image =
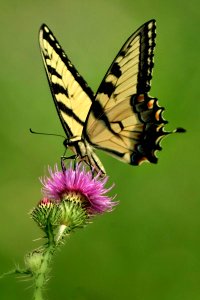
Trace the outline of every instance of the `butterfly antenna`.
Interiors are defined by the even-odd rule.
[[[30,132],[34,134],[47,135],[55,136],[64,138],[65,140],[66,138],[66,137],[62,135],[57,134],[49,133],[38,132],[34,131],[30,128],[30,130],[29,128]]]

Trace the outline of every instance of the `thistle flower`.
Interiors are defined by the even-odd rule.
[[[93,215],[106,212],[112,211],[113,207],[118,203],[111,200],[114,200],[105,194],[111,190],[113,186],[109,188],[105,188],[105,184],[106,184],[108,180],[108,176],[103,177],[102,179],[99,172],[94,178],[91,171],[87,171],[82,164],[77,164],[73,169],[71,164],[69,168],[59,172],[57,165],[55,167],[53,171],[50,167],[49,170],[50,177],[46,177],[41,180],[43,187],[43,191],[44,197],[50,199],[55,202],[59,203],[64,200],[79,202],[86,209],[88,214]]]
[[[56,164],[53,171],[50,167],[49,172],[50,176],[40,179],[43,186],[42,190],[43,194],[43,198],[31,212],[31,217],[45,233],[47,238],[52,240],[56,244],[60,244],[66,236],[76,228],[80,228],[88,224],[93,216],[106,212],[110,212],[117,203],[112,201],[114,199],[106,195],[107,192],[111,190],[113,186],[109,188],[104,188],[108,180],[107,176],[102,178],[100,173],[93,177],[92,171],[87,171],[82,164],[76,164],[74,168],[73,168],[71,163],[70,168],[59,171]]]
[[[106,176],[102,178],[100,173],[93,177],[91,170],[88,172],[82,164],[76,164],[73,169],[71,163],[70,168],[59,171],[57,165],[53,169],[49,168],[49,175],[40,180],[42,184],[43,197],[33,209],[30,214],[33,219],[45,234],[43,237],[45,241],[44,245],[32,251],[25,256],[25,268],[18,267],[7,273],[25,276],[33,279],[35,284],[34,299],[43,299],[43,290],[49,278],[50,267],[53,256],[57,248],[62,245],[66,237],[77,228],[81,228],[90,223],[93,216],[106,212],[110,212],[117,203],[112,201],[114,199],[105,194],[111,190],[113,186],[109,188],[104,188],[109,178]]]

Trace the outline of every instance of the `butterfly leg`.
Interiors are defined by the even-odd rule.
[[[61,167],[64,173],[64,171],[66,171],[65,163],[64,162],[65,160],[69,160],[73,159],[74,163],[74,168],[75,170],[76,163],[77,155],[73,155],[68,157],[64,156],[61,156]]]
[[[94,166],[93,168],[91,164],[88,160],[88,155],[84,155],[86,156],[81,157],[78,163],[79,164],[82,162],[84,162],[89,168],[92,174],[92,178],[94,178],[95,172],[96,172]]]

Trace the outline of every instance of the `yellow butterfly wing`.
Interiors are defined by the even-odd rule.
[[[153,59],[153,52],[155,45],[156,27],[155,20],[151,20],[139,28],[127,41],[119,52],[104,78],[98,90],[87,119],[87,123],[84,132],[87,139],[93,146],[108,152],[112,155],[121,160],[130,164],[136,165],[145,160],[153,163],[157,163],[156,151],[161,149],[159,142],[166,133],[163,131],[163,127],[166,122],[163,119],[161,114],[164,108],[159,107],[155,98],[151,98],[148,94],[150,87],[150,82],[152,77]]]
[[[83,127],[94,97],[92,90],[88,86],[84,79],[80,75],[72,64],[67,56],[62,49],[59,43],[47,25],[43,24],[40,29],[39,38],[40,47],[45,68],[55,105],[62,124],[68,139],[82,136]]]

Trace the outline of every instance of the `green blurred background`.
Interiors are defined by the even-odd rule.
[[[61,138],[33,135],[28,132],[30,127],[37,131],[63,133],[51,96],[39,51],[38,40],[38,30],[43,21],[51,28],[72,61],[91,87],[96,90],[115,55],[129,35],[145,22],[152,18],[157,19],[157,44],[155,54],[155,66],[151,94],[160,100],[160,104],[166,108],[165,117],[170,123],[165,128],[169,130],[181,125],[188,130],[187,134],[170,136],[162,142],[163,150],[159,154],[159,161],[158,165],[144,164],[138,168],[123,164],[102,152],[98,152],[110,177],[110,183],[115,182],[116,186],[113,193],[117,193],[120,204],[113,213],[96,218],[93,224],[84,229],[74,233],[56,256],[52,268],[51,278],[46,291],[47,299],[86,300],[132,299],[139,300],[173,300],[200,299],[200,240],[199,157],[200,103],[199,99],[200,71],[200,9],[199,0],[181,1],[177,0],[159,1],[128,0],[86,1],[59,0],[51,1],[2,1],[0,7],[1,64],[0,81],[1,106],[0,111],[1,171],[0,232],[1,241],[0,252],[0,273],[6,272],[16,264],[23,264],[23,256],[30,250],[39,246],[41,242],[32,242],[41,236],[41,232],[27,214],[41,197],[38,177],[45,173],[48,165],[54,166],[64,151]],[[0,299],[32,299],[32,291],[31,282],[21,282],[12,277],[0,280]]]

